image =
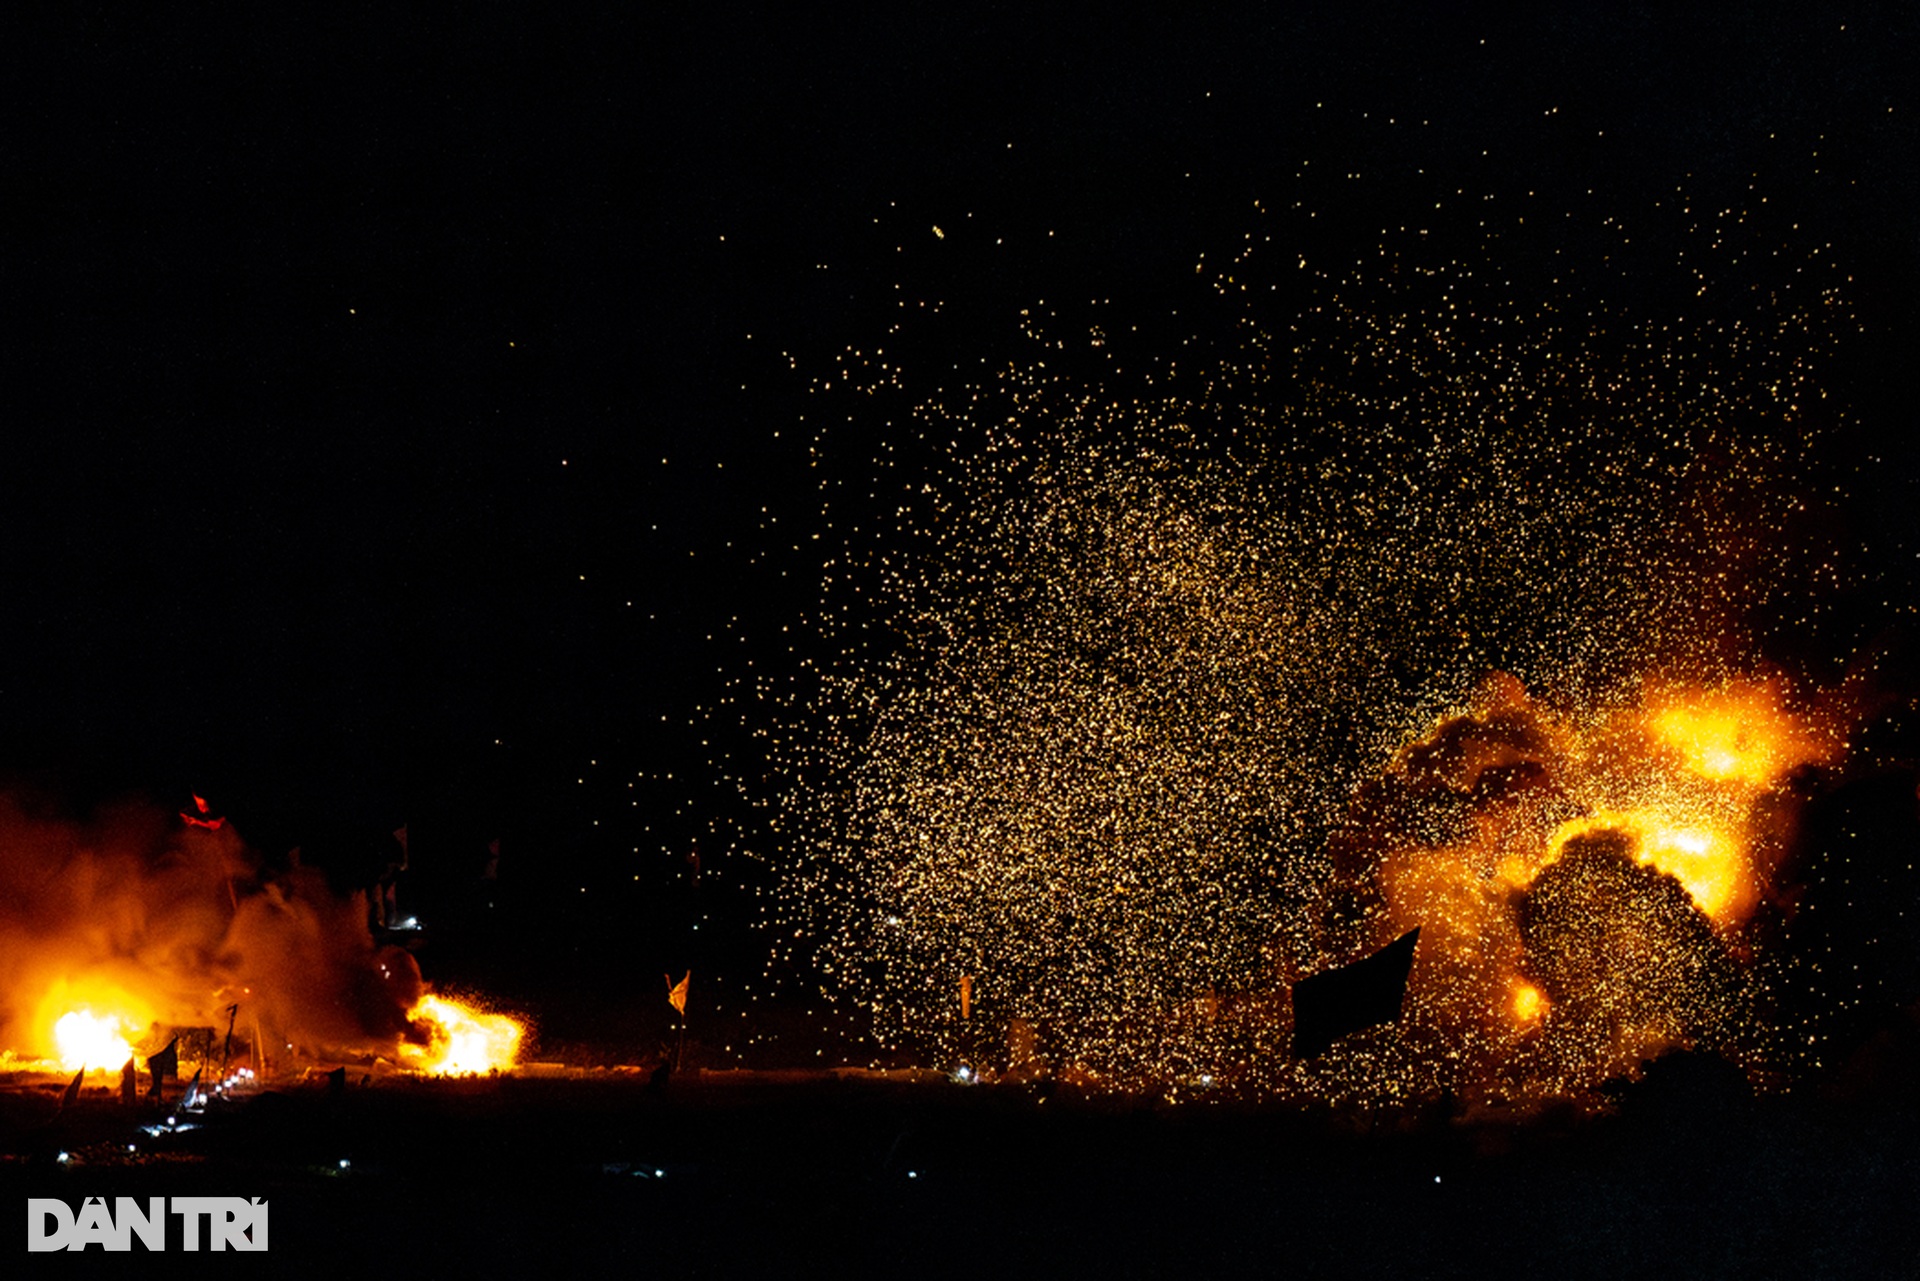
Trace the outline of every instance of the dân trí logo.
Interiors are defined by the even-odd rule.
[[[82,1251],[97,1244],[107,1251],[131,1251],[136,1238],[147,1251],[167,1251],[171,1235],[180,1249],[265,1251],[268,1247],[268,1204],[260,1198],[198,1196],[186,1197],[115,1198],[111,1208],[104,1197],[87,1197],[76,1213],[64,1200],[53,1198],[28,1198],[27,1248],[29,1252]],[[176,1230],[169,1233],[169,1219],[177,1222]]]

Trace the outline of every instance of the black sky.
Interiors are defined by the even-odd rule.
[[[1096,293],[1152,310],[1187,289],[1195,254],[1236,243],[1253,200],[1280,198],[1300,159],[1649,198],[1675,185],[1733,194],[1756,172],[1800,175],[1819,150],[1822,179],[1783,178],[1776,194],[1855,266],[1871,336],[1848,370],[1874,432],[1836,445],[1848,466],[1890,447],[1861,485],[1862,519],[1891,565],[1919,470],[1895,360],[1916,332],[1914,17],[1813,6],[1580,6],[1517,16],[1469,6],[1257,6],[1155,17],[1047,20],[1020,6],[886,6],[808,13],[735,6],[485,6],[431,19],[376,5],[138,14],[92,7],[35,25],[9,18],[5,384],[9,415],[0,474],[0,764],[117,786],[212,792],[271,831],[322,810],[372,825],[421,819],[526,834],[559,867],[592,848],[591,805],[565,799],[590,760],[650,770],[703,764],[679,725],[717,694],[715,646],[731,618],[756,646],[810,601],[810,586],[746,574],[761,506],[802,519],[817,507],[798,452],[769,434],[795,414],[802,386],[778,352],[824,357],[873,333],[899,282],[947,298],[991,342],[1030,299]],[[981,231],[935,243],[933,223]],[[1416,135],[1381,118],[1427,120]]]

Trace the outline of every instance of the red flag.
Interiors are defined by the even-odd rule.
[[[180,816],[188,825],[214,830],[220,829],[224,824],[226,818],[212,813],[208,802],[196,794],[192,798],[197,812],[181,811]]]
[[[970,1013],[973,979],[971,975],[961,975],[959,981],[959,992],[962,1015],[963,1019],[970,1019]]]
[[[669,1002],[684,1019],[690,980],[690,969],[678,984],[674,984],[669,975],[665,976],[669,989],[668,998]]]

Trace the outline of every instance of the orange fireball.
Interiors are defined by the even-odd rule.
[[[425,1044],[403,1044],[402,1061],[413,1070],[432,1075],[470,1075],[510,1069],[516,1062],[525,1031],[524,1023],[510,1016],[486,1012],[451,998],[430,994],[422,997],[408,1015],[417,1028],[424,1025],[427,1036]]]
[[[102,1068],[118,1066],[133,1056],[134,1051],[127,1035],[129,1029],[125,1020],[116,1014],[96,1014],[85,1008],[63,1014],[52,1027],[57,1060],[64,1071],[78,1071],[84,1067]]]

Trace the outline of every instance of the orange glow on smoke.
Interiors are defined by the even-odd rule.
[[[1712,692],[1670,696],[1649,711],[1645,729],[1658,745],[1678,754],[1687,769],[1702,778],[1758,789],[1772,788],[1792,767],[1823,758],[1827,753],[1801,724],[1782,710],[1776,688],[1766,683],[1745,683]]]
[[[465,1075],[507,1070],[514,1066],[526,1031],[522,1022],[507,1015],[489,1013],[450,998],[428,994],[409,1013],[409,1019],[417,1026],[425,1024],[428,1037],[425,1045],[402,1045],[402,1060],[408,1068],[431,1075]]]
[[[1751,871],[1739,840],[1710,826],[1677,820],[1652,809],[1622,812],[1603,811],[1565,822],[1549,841],[1549,862],[1558,857],[1569,840],[1599,831],[1611,831],[1631,839],[1635,860],[1676,878],[1698,907],[1718,924],[1735,918],[1750,904]]]
[[[1627,838],[1636,861],[1677,879],[1704,915],[1723,928],[1740,923],[1759,899],[1762,877],[1755,861],[1749,825],[1752,802],[1798,766],[1827,759],[1833,750],[1814,723],[1785,711],[1776,683],[1746,680],[1715,689],[1668,689],[1648,696],[1642,707],[1577,736],[1563,784],[1567,798],[1582,803],[1585,813],[1554,825],[1541,848],[1530,857],[1508,851],[1495,872],[1508,885],[1523,889],[1576,838],[1606,831]]]
[[[1375,937],[1420,927],[1421,949],[1409,981],[1404,1037],[1430,1062],[1463,1062],[1462,1078],[1492,1098],[1510,1099],[1592,1084],[1722,1019],[1743,1017],[1726,979],[1751,953],[1742,925],[1770,891],[1784,853],[1781,787],[1801,766],[1830,760],[1843,746],[1833,707],[1789,711],[1789,691],[1779,679],[1752,679],[1707,686],[1649,685],[1633,704],[1557,713],[1530,700],[1516,680],[1495,676],[1472,699],[1401,751],[1385,779],[1362,789],[1352,843],[1337,854],[1363,868],[1370,844],[1379,859],[1372,874],[1383,913]],[[1673,903],[1682,890],[1701,920],[1659,920],[1655,903]],[[1607,872],[1617,858],[1678,883],[1661,890],[1646,876]]]

